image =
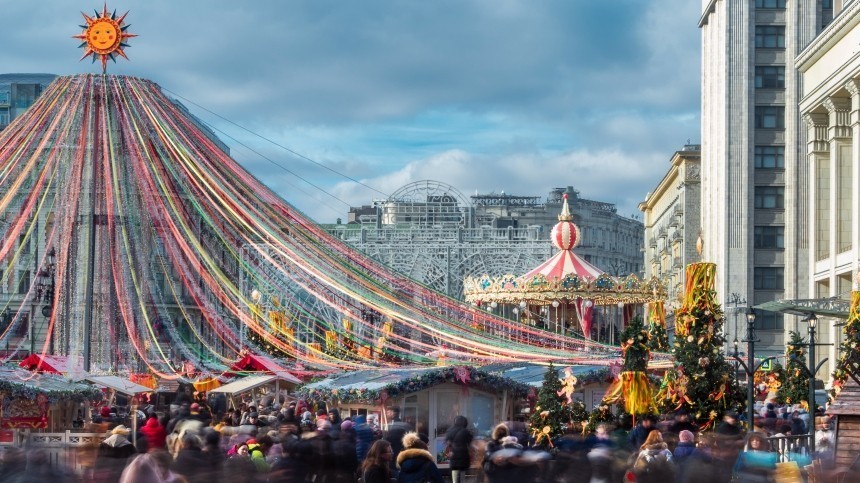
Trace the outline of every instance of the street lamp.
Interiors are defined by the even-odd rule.
[[[754,418],[755,414],[754,401],[755,388],[754,375],[761,365],[776,357],[769,357],[756,364],[754,355],[755,345],[758,341],[755,337],[755,329],[754,325],[756,317],[755,310],[750,307],[746,309],[747,327],[747,337],[745,341],[748,345],[748,350],[747,354],[748,360],[748,364],[743,361],[737,354],[737,344],[735,341],[735,353],[734,358],[737,363],[742,366],[747,377],[747,409],[748,429],[750,432],[754,430]]]
[[[815,374],[817,370],[815,358],[815,331],[818,320],[816,314],[811,312],[805,320],[808,324],[809,334],[809,348],[808,352],[809,356],[808,365],[809,363],[808,396],[809,420],[813,424],[815,420],[815,411],[816,407],[815,400]],[[809,433],[810,433],[809,444],[810,456],[815,450],[814,425],[810,424]]]

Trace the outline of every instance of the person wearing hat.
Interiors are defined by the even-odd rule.
[[[683,408],[676,411],[674,422],[669,428],[669,432],[678,435],[682,431],[686,430],[694,434],[698,433],[698,427],[690,421],[688,412]]]
[[[738,424],[738,417],[737,413],[730,411],[725,414],[721,423],[715,428],[715,433],[730,438],[740,438],[742,431]]]
[[[360,462],[357,457],[356,444],[356,434],[353,421],[348,419],[342,421],[340,425],[340,430],[336,434],[334,431],[330,432],[333,438],[332,449],[334,457],[335,473],[334,477],[336,482],[352,482],[359,467]]]
[[[118,425],[110,431],[110,435],[99,445],[97,458],[94,470],[93,481],[100,482],[113,482],[118,481],[129,457],[135,454],[136,450],[133,444],[129,441],[128,436],[130,431],[125,425]]]
[[[398,455],[395,463],[400,470],[397,477],[397,483],[422,483],[426,482],[443,483],[443,479],[436,464],[433,456],[428,450],[427,444],[423,442],[418,434],[414,432],[407,432],[403,437],[401,442],[403,449]]]

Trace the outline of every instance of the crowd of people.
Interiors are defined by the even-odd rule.
[[[6,451],[0,466],[0,481],[79,481],[135,483],[166,482],[210,483],[297,482],[333,483],[451,482],[486,481],[490,483],[561,482],[605,483],[625,481],[686,482],[771,481],[780,460],[773,446],[774,437],[803,434],[814,428],[819,454],[808,455],[798,446],[795,454],[780,459],[795,459],[799,468],[808,464],[813,456],[826,462],[832,449],[832,435],[827,417],[807,415],[804,411],[764,405],[753,432],[746,432],[734,413],[728,413],[720,425],[706,432],[700,431],[683,410],[663,417],[648,416],[634,422],[629,417],[601,424],[588,434],[575,430],[538,448],[524,427],[499,422],[488,435],[476,435],[465,416],[456,416],[445,434],[445,452],[431,451],[428,436],[401,419],[397,407],[390,408],[382,425],[375,414],[343,417],[336,408],[312,407],[303,401],[290,402],[269,400],[251,401],[232,410],[214,411],[203,401],[184,401],[166,415],[150,411],[139,423],[136,442],[127,425],[119,423],[107,409],[93,423],[110,435],[99,445],[94,463],[81,475],[46,463],[38,453]],[[441,470],[440,459],[448,463]]]

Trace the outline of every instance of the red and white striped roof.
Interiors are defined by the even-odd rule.
[[[574,274],[586,279],[591,280],[597,278],[604,272],[587,262],[570,250],[562,250],[539,266],[525,274],[523,278],[528,279],[536,275],[540,274],[544,275],[547,279],[560,279],[569,274]]]

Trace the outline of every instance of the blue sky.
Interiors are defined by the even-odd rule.
[[[586,197],[616,203],[621,213],[629,216],[666,172],[672,153],[688,141],[699,142],[700,66],[699,2],[687,0],[545,0],[334,1],[246,0],[130,0],[108,3],[109,10],[130,11],[126,20],[138,37],[130,40],[129,58],[108,66],[108,73],[141,76],[229,120],[378,190],[374,191],[313,164],[189,104],[190,110],[224,134],[235,158],[287,200],[322,223],[345,217],[349,205],[364,205],[413,181],[432,179],[449,183],[468,195],[476,191],[545,196],[552,187],[572,185]],[[81,10],[90,13],[102,3],[65,0],[0,0],[5,25],[0,31],[0,72],[95,73],[99,65],[77,60],[82,53],[71,36],[80,32]],[[268,161],[228,139],[228,135],[264,154]],[[317,190],[287,172],[292,171],[325,190]]]

